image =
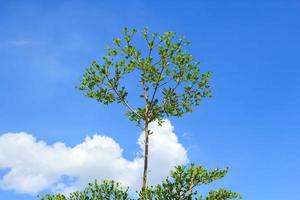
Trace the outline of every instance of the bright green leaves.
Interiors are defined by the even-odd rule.
[[[143,190],[138,193],[138,200],[209,200],[217,200],[240,199],[242,198],[239,194],[226,189],[212,190],[205,196],[198,194],[198,190],[201,185],[206,185],[222,178],[228,173],[228,169],[221,170],[217,168],[212,170],[208,170],[199,165],[197,166],[193,165],[187,166],[179,166],[175,168],[167,179],[158,185],[149,187]],[[94,183],[90,183],[84,191],[80,192],[73,192],[67,197],[63,195],[47,195],[43,197],[40,197],[40,200],[133,200],[133,198],[129,196],[128,188],[124,188],[118,183],[114,181],[103,181],[100,185],[95,181]]]
[[[188,167],[184,166],[179,166],[174,169],[171,173],[170,177],[165,180],[162,184],[157,185],[153,187],[150,187],[145,190],[140,192],[140,198],[138,199],[145,200],[180,200],[178,199],[185,200],[199,199],[204,200],[218,200],[237,199],[241,199],[241,196],[238,194],[225,189],[221,189],[216,191],[210,191],[207,197],[203,197],[202,195],[198,196],[198,188],[202,185],[206,185],[224,177],[227,173],[228,169],[223,170],[217,169],[212,170],[208,170],[201,166],[196,166],[192,164]]]
[[[163,94],[164,96],[162,105],[164,112],[166,115],[171,116],[178,116],[178,117],[182,116],[184,112],[183,111],[180,107],[179,102],[178,94],[176,92],[173,88],[163,88]]]
[[[130,119],[128,120],[136,122],[139,127],[140,125],[146,117],[146,115],[145,108],[138,108],[134,111],[130,110],[125,113],[125,115]]]
[[[242,199],[241,195],[239,195],[239,194],[226,189],[220,189],[216,191],[213,191],[215,190],[210,191],[208,195],[205,197],[201,196],[195,200],[219,200],[236,199]]]
[[[121,41],[121,39],[119,38],[115,38],[113,42],[115,45],[119,46]]]
[[[85,199],[96,200],[102,200],[100,199],[107,200],[113,199],[120,200],[130,200],[128,193],[128,188],[125,189],[121,187],[120,183],[113,181],[105,181],[101,184],[98,184],[96,180],[94,183],[90,183],[88,187],[86,188],[84,192],[88,194],[84,196],[88,196],[91,198],[87,198]]]
[[[87,68],[82,80],[79,89],[85,91],[85,95],[88,97],[93,98],[102,103],[107,105],[117,100],[119,102],[125,99],[128,93],[124,87],[119,88],[119,81],[121,77],[120,69],[121,65],[117,62],[113,78],[112,78],[109,70],[111,62],[109,58],[104,58],[105,63],[102,67],[94,61],[89,68]]]
[[[198,106],[203,97],[211,97],[208,82],[210,77],[205,74],[201,74],[199,68],[199,63],[194,60],[191,54],[184,50],[184,45],[188,45],[189,43],[184,41],[183,37],[176,38],[176,33],[172,32],[167,32],[159,37],[159,41],[156,46],[157,48],[158,61],[153,64],[148,65],[145,75],[146,84],[152,86],[151,90],[160,97],[159,99],[156,95],[150,103],[151,104],[156,100],[157,104],[150,107],[157,110],[150,113],[151,121],[168,116],[175,116],[179,117],[184,115],[187,112],[192,112],[194,106]],[[143,36],[148,40],[149,40],[149,36]],[[201,80],[203,76],[206,80]],[[187,86],[190,90],[186,90]],[[157,93],[156,90],[160,90]]]
[[[67,197],[63,195],[47,195],[39,199],[42,200],[130,200],[128,192],[128,188],[122,188],[120,184],[120,183],[113,181],[103,181],[103,183],[99,184],[98,184],[96,180],[94,183],[89,183],[87,188],[84,191],[80,192],[73,192]]]
[[[91,65],[86,71],[81,82],[79,89],[85,91],[86,96],[93,98],[106,105],[115,102],[124,104],[128,109],[127,115],[129,119],[139,124],[146,121],[151,122],[157,120],[161,121],[164,117],[171,116],[181,117],[187,112],[192,112],[194,107],[200,104],[201,100],[207,97],[211,97],[210,85],[211,73],[200,73],[199,62],[195,61],[191,54],[187,52],[186,47],[190,43],[182,37],[177,37],[176,33],[172,32],[166,32],[161,35],[154,33],[150,33],[146,27],[140,34],[145,41],[144,48],[139,49],[134,40],[138,30],[133,29],[123,28],[124,36],[113,39],[113,46],[107,48],[107,54],[105,55],[101,64],[95,61]],[[135,108],[131,107],[126,97],[128,96],[128,85],[124,85],[126,76],[134,72],[139,75],[136,85],[140,86],[140,96],[144,101],[145,107]]]
[[[212,95],[210,89],[209,81],[211,78],[212,74],[208,72],[209,73],[206,73],[202,74],[202,77],[200,82],[198,82],[198,88],[204,88],[203,91],[202,96],[205,97],[212,97]]]

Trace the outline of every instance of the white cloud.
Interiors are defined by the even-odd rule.
[[[83,142],[73,147],[69,147],[62,143],[57,143],[50,145],[42,141],[38,141],[31,135],[23,132],[21,133],[7,133],[0,136],[0,168],[9,170],[3,176],[0,181],[0,186],[2,189],[13,190],[20,193],[24,193],[35,194],[45,190],[50,190],[56,192],[63,192],[67,193],[74,190],[83,188],[89,182],[95,180],[112,179],[120,181],[124,185],[132,187],[135,190],[140,188],[143,164],[143,159],[139,156],[132,160],[125,159],[122,154],[122,148],[110,137],[95,134],[91,137],[86,137]],[[150,152],[149,165],[150,171],[149,180],[150,184],[155,184],[160,182],[168,175],[170,170],[176,165],[183,164],[188,161],[186,151],[182,145],[178,142],[178,138],[173,131],[173,127],[167,119],[162,127],[154,123],[149,126],[153,133],[150,137]],[[137,139],[141,149],[139,153],[141,155],[143,151],[143,134]]]

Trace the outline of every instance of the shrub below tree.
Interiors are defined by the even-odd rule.
[[[224,177],[228,173],[228,168],[222,170],[217,168],[212,170],[208,170],[203,167],[204,166],[191,164],[190,166],[186,166],[182,165],[175,168],[167,179],[160,184],[154,186],[150,186],[138,192],[137,198],[130,197],[129,188],[122,187],[121,184],[112,180],[106,180],[99,184],[97,181],[91,183],[82,191],[73,192],[67,196],[60,194],[48,195],[38,198],[41,200],[135,200],[133,199],[142,200],[218,200],[237,199],[241,199],[241,196],[237,193],[223,188],[216,190],[211,190],[207,195],[199,194],[199,187],[203,185],[207,185]]]

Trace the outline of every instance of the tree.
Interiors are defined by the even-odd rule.
[[[217,200],[238,199],[242,199],[239,194],[223,188],[210,191],[207,196],[198,195],[197,189],[202,185],[206,185],[224,177],[227,173],[228,169],[221,170],[217,168],[212,170],[208,170],[201,166],[200,165],[196,166],[192,164],[188,167],[184,166],[179,166],[175,168],[164,182],[158,185],[144,188],[138,193],[138,200],[209,200]],[[81,192],[79,191],[71,193],[68,197],[60,194],[52,195],[47,195],[39,199],[41,200],[133,200],[128,193],[128,188],[123,188],[119,183],[112,181],[105,181],[99,185],[96,181],[88,185],[85,190]]]
[[[177,167],[173,170],[168,178],[162,183],[158,185],[149,187],[141,191],[139,195],[141,200],[193,200],[191,199],[200,200],[216,200],[237,199],[241,199],[241,196],[239,194],[226,189],[222,188],[218,190],[211,190],[206,197],[196,194],[198,193],[197,189],[202,185],[207,185],[211,183],[224,177],[228,173],[228,168],[221,170],[217,168],[209,171],[200,165],[196,166],[192,163],[189,167],[182,165]]]
[[[113,47],[107,47],[107,54],[105,55],[101,64],[95,61],[86,69],[79,89],[85,92],[86,96],[97,100],[105,105],[108,105],[114,102],[122,104],[129,110],[126,113],[130,120],[136,122],[138,126],[144,130],[145,141],[144,148],[144,161],[143,180],[142,189],[147,187],[148,155],[149,137],[152,133],[149,129],[149,124],[154,121],[158,121],[161,126],[165,117],[173,116],[180,117],[188,112],[192,112],[194,106],[198,106],[203,98],[211,96],[209,81],[211,77],[211,72],[200,73],[199,64],[186,49],[189,44],[183,37],[177,37],[176,33],[172,32],[166,32],[160,36],[156,33],[150,34],[146,28],[141,33],[147,47],[139,49],[134,43],[134,37],[137,33],[137,30],[124,28],[124,37],[113,39]],[[129,92],[124,78],[130,74],[134,74],[137,79],[137,83],[141,89],[139,97],[142,98],[143,106],[139,107],[135,107],[129,102],[128,97]]]

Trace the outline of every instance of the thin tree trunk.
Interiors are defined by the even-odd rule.
[[[149,123],[145,122],[144,134],[145,136],[144,157],[144,164],[143,179],[142,190],[144,190],[147,186],[147,182],[148,166],[148,153],[149,139],[149,135],[148,124]]]

